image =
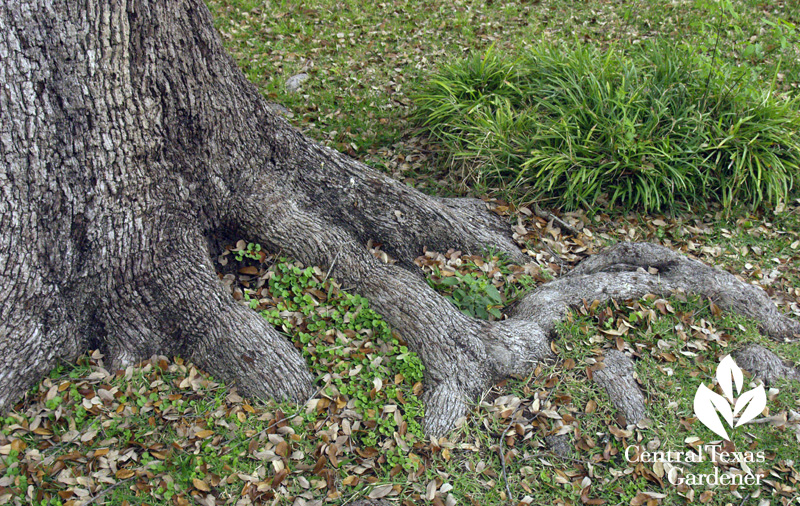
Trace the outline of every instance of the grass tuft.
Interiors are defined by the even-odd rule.
[[[493,49],[450,64],[433,76],[416,96],[417,122],[439,142],[480,188],[499,187],[514,200],[550,198],[566,208],[591,207],[603,199],[630,208],[663,209],[679,202],[695,204],[712,198],[728,208],[735,202],[744,202],[753,207],[778,204],[786,198],[800,167],[800,116],[797,98],[782,100],[760,85],[751,71],[696,55],[679,45],[649,43],[626,51],[618,47],[602,51],[588,46],[576,47],[540,44],[518,58],[506,57]]]

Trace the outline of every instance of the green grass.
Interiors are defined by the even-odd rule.
[[[108,371],[99,352],[53,370],[3,421],[0,431],[0,504],[76,505],[91,499],[95,505],[299,503],[347,504],[366,494],[381,494],[402,504],[579,504],[600,498],[610,505],[628,504],[645,490],[666,494],[657,504],[688,504],[687,492],[657,482],[654,468],[629,466],[621,455],[629,443],[660,440],[660,447],[688,451],[687,437],[714,438],[691,417],[691,396],[699,383],[713,384],[714,363],[737,342],[758,341],[799,362],[798,346],[777,346],[756,335],[749,321],[713,314],[705,301],[670,299],[674,312],[661,313],[652,301],[631,301],[580,310],[560,330],[558,363],[541,365],[530,377],[507,379],[483,395],[461,427],[436,442],[419,436],[420,363],[361,296],[341,292],[322,270],[270,258],[255,245],[243,243],[230,251],[220,273],[236,298],[260,312],[296,343],[319,379],[320,395],[305,406],[245,399],[179,357],[160,357],[123,371]],[[796,2],[737,1],[722,19],[716,1],[612,2],[608,1],[369,3],[317,1],[297,3],[244,0],[215,0],[208,2],[227,45],[247,75],[269,99],[290,107],[293,123],[319,141],[356,156],[417,187],[442,194],[463,193],[459,179],[450,176],[447,156],[420,135],[409,120],[416,109],[409,95],[427,84],[429,75],[457,57],[493,48],[499,54],[521,54],[543,41],[573,44],[578,40],[600,49],[627,43],[633,48],[648,40],[685,41],[709,57],[719,26],[722,34],[716,55],[721,63],[745,65],[783,96],[794,97],[800,84]],[[494,312],[604,245],[627,239],[654,240],[720,265],[771,290],[783,309],[799,315],[800,206],[787,200],[785,212],[733,209],[731,220],[713,203],[692,214],[646,216],[607,207],[589,217],[579,212],[564,217],[587,225],[584,234],[571,239],[528,212],[515,215],[519,243],[531,254],[531,265],[514,266],[491,254],[481,257],[431,252],[417,261],[430,283],[467,313],[496,319]],[[647,389],[652,425],[633,428],[627,437],[603,391],[588,380],[586,370],[601,352],[619,343],[608,331],[624,322],[631,325],[619,344],[637,353],[637,375]],[[754,493],[774,504],[788,505],[797,494],[797,443],[791,428],[754,424],[735,434],[737,448],[753,440],[773,454],[763,467],[773,472],[772,483],[795,487],[780,494],[774,486],[741,490],[741,498],[719,491],[709,498],[698,488],[692,504],[757,504]],[[797,409],[798,384],[784,383],[768,404],[770,414]],[[544,437],[563,431],[575,448],[566,460],[549,453]],[[312,76],[296,95],[285,92],[283,82],[304,69]],[[653,321],[637,314],[656,311]],[[392,413],[381,409],[386,403],[397,406]],[[711,327],[721,339],[707,339]]]
[[[419,258],[416,263],[428,277],[429,285],[447,298],[460,310],[470,316],[486,320],[502,320],[501,309],[517,301],[540,280],[546,279],[539,269],[526,269],[520,266],[510,265],[507,259],[490,251],[483,256],[463,255],[458,252],[451,252],[437,262],[437,255],[424,256]]]
[[[776,99],[772,90],[762,90],[749,69],[736,68],[693,53],[683,46],[647,43],[630,49],[612,48],[601,51],[588,46],[541,44],[514,59],[492,49],[451,64],[432,77],[424,90],[416,97],[418,121],[432,137],[440,141],[480,189],[499,188],[513,201],[548,200],[556,207],[592,209],[601,201],[649,211],[673,207],[678,202],[693,204],[711,199],[722,202],[727,207],[740,202],[773,206],[786,201],[789,191],[800,172],[800,121],[797,99]]]
[[[572,377],[564,383],[574,404],[585,406],[595,399],[599,403],[593,416],[581,417],[581,431],[597,463],[609,462],[609,468],[601,465],[595,468],[595,476],[602,482],[605,472],[609,481],[618,471],[627,445],[639,445],[652,451],[694,451],[720,438],[696,421],[692,404],[694,393],[701,383],[711,386],[715,383],[715,366],[721,357],[729,353],[735,342],[757,342],[783,355],[795,356],[796,346],[779,346],[759,336],[753,323],[741,317],[726,315],[714,316],[708,302],[695,297],[675,296],[666,301],[653,298],[584,308],[561,327],[558,348],[563,359],[573,360],[577,369],[592,368],[598,355],[608,348],[622,349],[634,355],[637,377],[648,399],[648,421],[625,434],[610,429],[608,421],[615,413],[602,401],[606,394],[595,384],[580,384]],[[748,424],[731,433],[737,451],[765,450],[765,467],[777,465],[786,460],[796,461],[800,454],[791,431],[765,425]],[[684,487],[661,487],[659,480],[667,481],[660,468],[651,464],[635,467],[628,480],[602,495],[611,504],[627,504],[642,490],[657,490],[667,495],[659,504],[684,504],[689,490]],[[770,414],[797,408],[798,382],[776,384],[767,406]],[[699,498],[702,492],[709,492],[710,504],[728,504],[733,496],[712,488],[697,487],[695,498]],[[716,465],[707,458],[686,468],[697,474],[713,474]],[[756,491],[742,487],[739,491],[743,497]],[[596,444],[598,437],[607,441],[605,446]],[[621,494],[620,499],[614,500],[614,492]],[[608,459],[608,453],[617,458]]]
[[[519,55],[542,42],[574,44],[580,42],[600,49],[619,44],[635,47],[653,40],[684,43],[710,58],[718,32],[717,62],[749,67],[766,83],[772,83],[780,94],[796,95],[800,81],[800,13],[795,0],[766,4],[757,0],[739,0],[723,11],[717,2],[698,0],[677,3],[665,0],[623,3],[599,0],[576,3],[559,0],[544,2],[490,2],[463,0],[448,2],[335,2],[324,0],[296,3],[235,0],[209,0],[209,5],[228,48],[245,72],[267,98],[287,106],[293,114],[292,122],[317,140],[362,159],[419,188],[445,195],[464,191],[458,177],[450,176],[447,155],[418,135],[409,120],[416,110],[410,96],[430,83],[430,74],[472,51],[483,53],[492,45],[499,55]],[[312,76],[296,95],[286,92],[284,81],[303,70]]]

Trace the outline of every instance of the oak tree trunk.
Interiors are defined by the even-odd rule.
[[[586,261],[568,275],[539,288],[518,305],[508,320],[491,323],[468,318],[428,286],[412,262],[425,248],[477,252],[488,246],[524,261],[502,219],[488,212],[480,200],[431,198],[305,137],[275,115],[225,52],[201,0],[119,0],[52,3],[46,0],[0,0],[0,319],[0,408],[8,408],[60,359],[72,360],[89,348],[100,348],[117,368],[157,354],[181,354],[250,395],[304,400],[313,390],[312,377],[296,348],[257,314],[235,302],[218,281],[210,258],[223,241],[245,237],[306,263],[329,267],[341,282],[367,297],[425,362],[426,430],[434,435],[448,430],[466,411],[466,403],[502,376],[525,373],[551,354],[548,338],[568,307],[585,299],[627,298],[682,289],[706,294],[723,306],[759,319],[767,333],[783,339],[800,335],[800,324],[781,315],[763,292],[729,275],[654,245],[624,244]],[[630,419],[644,415],[643,398],[629,379],[624,357],[609,357],[608,392]],[[377,260],[365,247],[372,238],[399,262],[391,265]]]

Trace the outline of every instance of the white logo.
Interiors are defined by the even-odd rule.
[[[740,426],[752,420],[762,412],[766,405],[766,395],[763,384],[749,391],[741,392],[744,380],[743,373],[730,355],[726,355],[721,361],[716,371],[716,377],[719,385],[724,393],[724,397],[714,392],[703,384],[698,388],[694,400],[694,410],[697,417],[703,424],[716,434],[727,440],[731,440],[720,419],[719,414],[727,422],[728,426],[732,428]],[[734,425],[734,420],[741,411],[742,413]],[[734,385],[737,391],[734,396]]]
[[[750,464],[765,462],[766,458],[764,451],[753,452],[749,451],[740,452],[725,450],[725,445],[709,444],[697,446],[690,451],[674,451],[664,450],[642,451],[640,444],[626,447],[625,457],[628,462],[638,462],[661,463],[670,483],[676,485],[721,487],[751,485],[760,486],[761,474],[755,474],[751,469]],[[704,384],[700,385],[694,397],[694,410],[698,420],[716,434],[730,441],[723,419],[731,429],[749,422],[758,416],[766,406],[766,395],[763,384],[743,393],[744,373],[729,355],[723,358],[716,370],[716,380],[723,395],[716,393]],[[707,459],[712,462],[732,465],[739,464],[744,472],[734,471],[726,472],[716,464],[712,473],[697,473],[689,472],[681,465],[702,462]]]

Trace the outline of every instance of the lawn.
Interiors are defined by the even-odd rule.
[[[713,302],[686,294],[598,304],[588,301],[574,311],[553,342],[559,361],[538,366],[530,376],[505,380],[475,400],[474,409],[454,431],[435,441],[422,435],[422,365],[397,332],[369,308],[369,301],[340,287],[324,270],[270,254],[243,238],[217,259],[219,276],[234,298],[261,314],[296,343],[318,378],[319,392],[304,405],[246,399],[180,357],[159,357],[122,371],[108,370],[99,350],[51,372],[4,420],[0,437],[0,504],[76,505],[348,504],[363,496],[408,505],[604,504],[643,505],[790,505],[800,496],[800,383],[784,381],[766,386],[766,405],[755,422],[732,429],[725,451],[754,454],[756,462],[723,462],[709,450],[721,438],[698,421],[692,402],[701,384],[716,388],[718,363],[742,343],[757,342],[798,364],[800,347],[763,338],[751,320],[721,312]],[[552,210],[577,233],[538,215],[528,193],[515,194],[471,178],[460,158],[419,126],[415,99],[445,65],[474,54],[519,55],[544,43],[624,52],[652,41],[683,43],[720,64],[750,68],[755,81],[783,101],[800,96],[800,7],[796,0],[769,3],[742,0],[724,8],[712,1],[466,2],[278,2],[212,0],[208,2],[224,41],[244,72],[269,100],[285,106],[288,120],[312,137],[428,192],[447,196],[475,194],[512,221],[515,241],[530,255],[530,263],[516,266],[492,252],[426,251],[416,262],[431,284],[460,309],[478,318],[493,319],[528,290],[557,276],[601,248],[620,241],[654,241],[723,268],[765,288],[783,311],[800,319],[800,197],[795,187],[779,202],[754,208],[741,201],[669,206],[649,212],[612,203],[602,194],[592,205]],[[627,426],[612,407],[604,390],[588,380],[602,355],[613,348],[635,357],[637,378],[648,400],[648,419]],[[641,451],[695,454],[698,461],[678,464],[686,477],[751,471],[760,482],[727,487],[670,483],[671,462],[631,462]],[[285,81],[301,72],[310,76],[295,93],[286,90]],[[757,386],[746,375],[742,393]]]

